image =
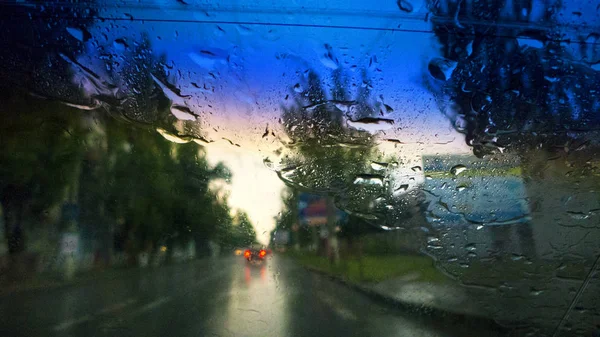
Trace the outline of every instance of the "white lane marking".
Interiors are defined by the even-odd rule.
[[[145,313],[153,310],[167,303],[173,299],[170,297],[162,297],[160,298],[147,304],[132,312],[130,315],[134,317]]]
[[[75,326],[95,319],[98,315],[110,313],[124,308],[136,302],[136,299],[128,299],[128,300],[112,305],[101,310],[94,314],[87,314],[78,318],[72,318],[54,326],[52,329],[55,331],[63,331]],[[139,309],[132,312],[133,316],[137,316],[144,313],[152,310],[172,300],[172,297],[162,297],[154,301],[143,306]],[[209,276],[199,280],[195,285],[196,287],[203,284],[226,273],[228,270],[223,269],[213,273]]]
[[[332,297],[323,293],[318,294],[321,301],[322,301],[332,308],[336,314],[337,314],[344,319],[349,320],[356,320],[358,319],[356,315],[351,311],[347,309],[342,306]]]
[[[111,306],[105,308],[99,311],[96,315],[101,314],[105,314],[114,312],[122,309],[136,302],[136,300],[131,298],[123,302],[115,304]]]
[[[94,314],[87,314],[78,318],[72,318],[54,326],[52,329],[55,331],[63,331],[73,327],[80,324],[85,323],[92,320],[96,316],[113,312],[122,309],[131,304],[135,303],[135,299],[128,299],[128,300],[114,304],[114,305],[104,308]]]
[[[76,325],[78,325],[87,322],[91,320],[93,316],[91,315],[86,315],[79,318],[67,320],[53,327],[54,332],[55,331],[63,331],[68,329]]]

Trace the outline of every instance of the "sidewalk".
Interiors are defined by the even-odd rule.
[[[439,323],[449,326],[459,325],[464,328],[476,330],[483,329],[499,332],[503,336],[521,336],[521,334],[514,334],[517,330],[504,327],[500,325],[491,318],[472,313],[461,312],[454,310],[445,310],[440,306],[431,305],[424,299],[428,298],[431,299],[431,295],[419,296],[413,296],[410,301],[395,297],[387,287],[382,284],[395,282],[392,280],[373,284],[352,282],[345,278],[338,275],[333,275],[325,271],[312,267],[304,265],[303,267],[309,271],[328,277],[334,281],[356,290],[379,302],[419,316],[424,315],[435,318]],[[431,288],[439,290],[443,289],[445,285],[439,285],[431,284]],[[421,284],[417,282],[407,282],[410,283]]]
[[[566,315],[568,309],[582,283],[581,279],[558,277],[554,274],[541,273],[529,278],[522,278],[511,275],[498,276],[490,270],[480,269],[477,273],[483,282],[476,285],[465,285],[450,279],[439,281],[428,281],[421,276],[419,270],[408,271],[403,275],[373,282],[358,282],[340,273],[334,273],[319,266],[314,266],[298,261],[308,270],[322,274],[370,296],[408,310],[434,314],[441,317],[450,316],[461,319],[484,321],[496,323],[512,331],[519,336],[529,333],[536,337],[551,336],[564,319],[559,336],[588,336],[600,328],[600,310],[595,303],[600,292],[600,275],[596,275],[586,289],[577,306]]]
[[[380,282],[374,284],[366,283],[361,284],[361,286],[402,303],[406,303],[425,308],[433,308],[456,314],[479,316],[486,316],[477,302],[472,300],[475,297],[486,296],[490,296],[489,291],[481,290],[467,289],[451,283],[442,283],[420,282],[408,280],[405,276]]]

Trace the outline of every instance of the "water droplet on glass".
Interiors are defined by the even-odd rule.
[[[455,128],[460,132],[465,132],[468,124],[466,120],[463,115],[458,115],[455,120],[454,123]]]
[[[473,50],[473,41],[472,41],[466,46],[465,50],[467,54],[467,56],[470,56],[472,54]]]
[[[531,287],[530,290],[530,295],[533,296],[537,296],[541,295],[544,291],[544,290],[537,289],[533,287]]]
[[[410,3],[406,0],[397,0],[397,4],[400,10],[405,12],[410,13],[413,11],[413,7],[411,3]]]
[[[156,84],[160,87],[167,98],[172,101],[177,102],[177,104],[183,104],[184,100],[190,98],[190,96],[188,95],[182,95],[179,89],[166,82],[161,81],[157,77],[152,74],[151,75],[151,76]]]
[[[523,259],[524,257],[523,255],[513,254],[512,253],[511,259],[514,261],[518,261]]]
[[[388,164],[386,163],[376,162],[372,162],[371,164],[371,168],[374,170],[378,171],[385,170],[388,166]]]
[[[443,81],[448,81],[452,75],[454,71],[457,66],[457,62],[440,58],[436,58],[431,60],[428,66],[429,74],[434,78]]]
[[[295,84],[293,88],[295,92],[300,93],[303,91],[303,90],[300,84],[298,83],[296,84]]]
[[[114,84],[103,81],[100,76],[93,72],[89,69],[78,62],[65,55],[66,54],[59,53],[60,57],[71,65],[74,69],[74,70],[87,79],[93,87],[91,91],[95,91],[96,94],[108,96],[112,97],[115,96],[118,89]]]
[[[544,42],[538,39],[537,39],[531,37],[523,36],[521,37],[517,37],[517,41],[520,47],[523,48],[527,47],[531,48],[535,48],[538,49],[543,48],[544,44]]]
[[[374,133],[387,130],[393,127],[394,121],[390,119],[378,118],[367,117],[356,120],[348,120],[347,125],[355,129],[359,130],[363,130],[372,133]]]
[[[451,173],[454,175],[458,175],[463,172],[467,169],[464,165],[460,164],[458,165],[456,165],[451,168]]]
[[[247,36],[252,34],[252,29],[249,27],[245,25],[239,25],[235,28],[237,28],[237,30],[240,34],[241,35]]]
[[[428,237],[427,238],[427,243],[435,243],[440,241],[439,238],[431,236],[430,236]]]
[[[584,220],[588,219],[591,215],[595,215],[594,214],[593,212],[576,212],[568,211],[567,213],[572,219],[579,220]]]
[[[331,49],[328,49],[327,53],[323,54],[320,58],[321,63],[328,68],[334,70],[338,68],[339,66],[339,61],[332,54]]]
[[[414,172],[421,172],[422,170],[423,169],[419,166],[415,166],[410,169]]]
[[[186,137],[180,137],[172,134],[165,130],[161,128],[157,128],[156,131],[167,140],[171,142],[179,144],[183,144],[187,143],[191,141],[192,140]]]
[[[83,29],[77,28],[67,27],[66,29],[69,34],[81,42],[85,42],[91,38],[91,34],[87,31]]]
[[[330,103],[333,103],[336,108],[345,113],[347,113],[351,111],[352,107],[356,105],[356,101],[347,101],[331,100]]]
[[[460,192],[466,189],[467,189],[467,185],[463,184],[459,185],[456,188],[456,190]]]
[[[470,243],[464,246],[465,250],[470,251],[475,251],[476,249],[476,245],[474,243]]]
[[[354,183],[354,184],[361,185],[374,185],[383,186],[383,177],[378,175],[370,175],[364,174],[366,175],[360,175],[355,178]]]
[[[218,49],[211,49],[209,50],[201,50],[198,52],[192,52],[188,54],[189,58],[196,64],[203,68],[208,70],[212,70],[217,64],[227,64],[228,53],[226,51]]]
[[[177,119],[182,120],[190,120],[195,121],[196,117],[192,111],[187,107],[178,105],[173,105],[170,110],[171,112]]]
[[[398,189],[395,190],[395,192],[402,193],[406,192],[408,189],[409,185],[407,184],[404,184],[400,185]]]
[[[123,51],[129,47],[129,46],[125,40],[126,39],[120,38],[113,40],[113,45],[117,51]]]

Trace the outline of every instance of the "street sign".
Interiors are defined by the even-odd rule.
[[[325,197],[317,195],[305,193],[300,193],[299,196],[298,209],[299,213],[298,217],[301,224],[311,226],[319,226],[327,224],[327,201]],[[339,221],[343,217],[345,213],[339,209],[335,208],[334,212],[336,212],[336,221]]]
[[[79,235],[75,233],[64,233],[62,236],[60,243],[60,253],[63,255],[70,255],[74,254],[78,251],[79,245]]]

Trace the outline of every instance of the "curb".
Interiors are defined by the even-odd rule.
[[[509,335],[516,330],[499,325],[496,321],[489,317],[472,315],[452,312],[425,305],[420,305],[399,300],[367,287],[350,281],[342,277],[330,274],[324,271],[311,267],[299,264],[303,268],[310,272],[327,277],[335,282],[357,291],[367,296],[376,301],[403,311],[434,317],[444,323],[453,324],[457,324],[477,327],[482,328],[492,329],[499,332],[503,335]]]

